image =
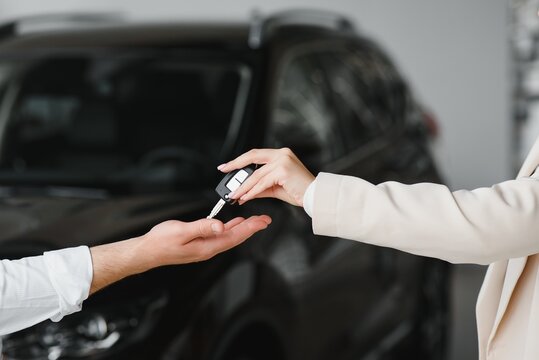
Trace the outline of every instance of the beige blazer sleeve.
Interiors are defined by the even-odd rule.
[[[361,179],[348,176],[320,173],[316,180],[313,208],[313,229],[316,234],[346,238],[376,245],[389,247],[420,255],[438,258],[454,263],[468,263],[489,264],[498,260],[520,257],[539,253],[539,179],[534,177],[523,177],[495,185],[489,188],[481,188],[471,191],[451,191],[444,185],[425,183],[410,185],[392,182],[375,185]]]

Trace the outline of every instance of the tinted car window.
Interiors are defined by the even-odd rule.
[[[329,81],[344,130],[343,135],[348,148],[353,149],[379,136],[382,131],[398,121],[397,117],[402,116],[402,109],[404,97],[403,84],[394,67],[372,44],[366,43],[360,47],[356,46],[338,51],[324,53],[320,55],[327,73]]]
[[[20,77],[12,80],[19,88],[18,95],[6,120],[5,131],[2,135],[2,155],[0,169],[0,182],[31,183],[36,182],[65,185],[93,185],[132,191],[165,190],[187,183],[193,186],[205,185],[206,173],[215,173],[214,165],[220,161],[221,152],[233,115],[238,113],[238,90],[241,82],[246,81],[244,67],[233,63],[189,60],[165,56],[129,55],[108,56],[73,56],[30,59],[10,66],[19,70]]]
[[[267,139],[267,143],[272,147],[289,147],[309,165],[316,168],[323,164],[344,154],[345,149],[343,148],[335,110],[323,71],[315,55],[303,55],[295,58],[286,65],[279,80],[276,98]]]

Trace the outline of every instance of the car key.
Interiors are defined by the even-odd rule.
[[[207,218],[210,219],[215,217],[223,207],[226,203],[231,204],[236,203],[236,200],[229,198],[229,194],[239,188],[256,169],[252,166],[248,166],[241,169],[235,170],[225,175],[224,177],[215,189],[220,198],[212,210],[210,214]]]

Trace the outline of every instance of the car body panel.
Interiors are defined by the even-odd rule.
[[[384,70],[375,74],[383,85],[363,95],[383,97],[388,88],[397,106],[391,107],[382,99],[373,110],[388,123],[355,145],[346,126],[347,116],[334,74],[343,53],[370,59],[366,63],[394,71],[391,63],[375,45],[367,39],[314,26],[283,26],[258,49],[248,47],[249,26],[242,24],[214,24],[171,24],[102,26],[94,29],[63,30],[24,35],[0,40],[0,58],[38,63],[13,74],[0,93],[0,130],[3,140],[26,93],[13,90],[13,99],[9,102],[9,88],[24,87],[24,79],[35,80],[39,61],[91,57],[100,52],[102,57],[141,54],[159,59],[176,53],[175,62],[208,57],[217,62],[244,64],[251,71],[250,83],[241,97],[241,113],[223,138],[223,148],[210,157],[206,169],[196,165],[188,169],[191,183],[153,183],[154,178],[146,178],[139,184],[121,182],[109,187],[94,174],[86,179],[73,177],[61,183],[40,173],[24,182],[17,170],[11,178],[8,171],[20,169],[20,161],[3,161],[4,173],[0,172],[0,252],[4,258],[15,258],[69,246],[96,245],[140,235],[162,220],[173,219],[192,220],[205,217],[218,198],[211,188],[220,176],[212,167],[255,146],[289,146],[315,172],[328,171],[357,176],[375,183],[391,180],[406,182],[440,181],[421,127],[409,89],[397,74],[383,78]],[[50,321],[6,338],[5,351],[11,355],[49,331],[77,331],[77,323],[101,317],[124,330],[117,343],[102,351],[95,351],[85,357],[71,348],[63,358],[114,359],[174,359],[229,360],[241,358],[268,359],[314,359],[383,358],[414,333],[420,301],[425,260],[405,253],[347,240],[312,235],[311,220],[302,209],[266,199],[240,206],[226,206],[218,216],[224,220],[254,214],[268,214],[274,219],[271,226],[239,247],[201,263],[160,268],[127,279],[104,290],[86,301],[82,312],[66,318],[56,328]],[[286,79],[299,60],[299,78],[305,80],[299,95],[307,95],[311,87],[325,99],[315,106],[329,108],[335,124],[344,128],[334,134],[342,143],[323,142],[322,151],[336,144],[342,147],[327,159],[312,157],[314,140],[286,128],[274,131],[281,116],[299,113],[306,107],[286,108],[287,84],[300,85]],[[34,93],[64,94],[69,87],[44,91],[40,86],[56,75],[51,71],[34,86]],[[167,175],[166,166],[146,167],[143,173]],[[190,146],[202,148],[209,140],[199,135]],[[52,67],[76,78],[78,69]],[[40,342],[39,349],[46,355],[48,347]],[[106,99],[110,91],[99,94]],[[215,99],[227,99],[223,93]],[[151,91],[142,93],[151,98]],[[167,116],[163,111],[156,118]]]

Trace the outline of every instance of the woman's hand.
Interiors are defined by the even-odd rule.
[[[281,149],[254,149],[225,164],[218,166],[219,170],[226,173],[234,170],[239,169],[251,164],[258,164],[263,166],[259,168],[235,191],[229,196],[233,199],[239,200],[239,203],[242,204],[252,199],[268,197],[276,198],[296,206],[303,206],[303,196],[308,186],[314,181],[315,177],[301,162],[291,150],[287,148]]]

